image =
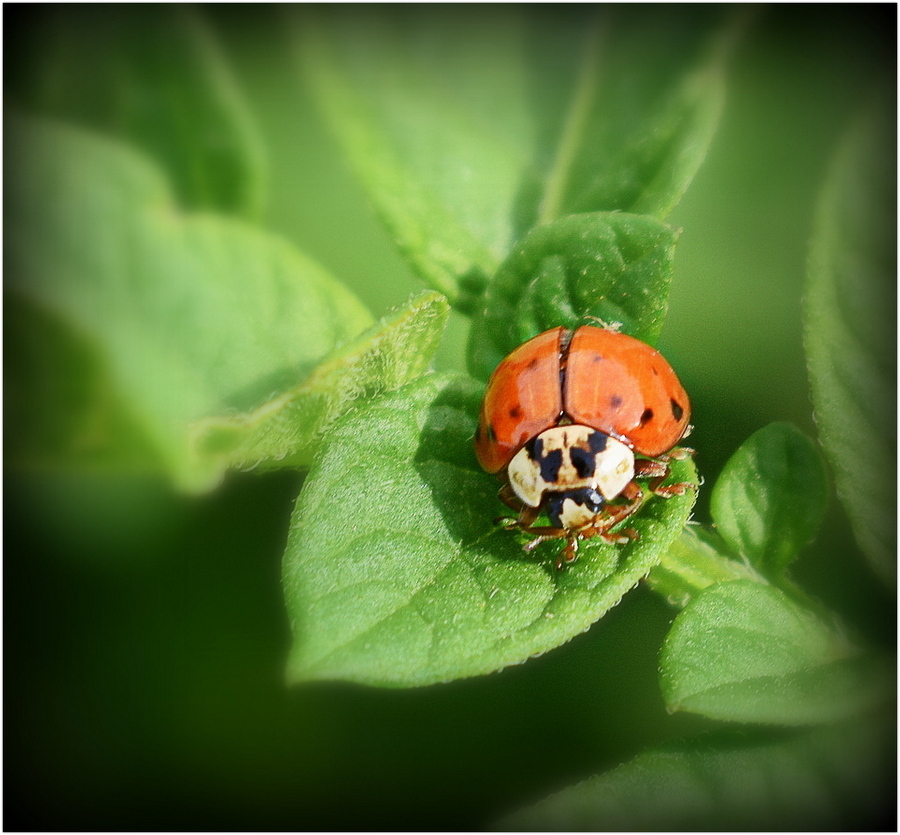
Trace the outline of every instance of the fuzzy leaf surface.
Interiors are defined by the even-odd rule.
[[[661,684],[669,711],[687,711],[722,720],[798,725],[831,721],[868,708],[888,698],[890,674],[883,660],[859,654],[839,635],[775,588],[747,580],[719,583],[698,594],[676,618],[666,640],[661,657]]]
[[[598,319],[607,324],[621,323],[622,331],[652,344],[661,329],[667,308],[677,234],[674,229],[649,216],[602,212],[569,216],[532,230],[514,249],[500,267],[485,296],[483,309],[474,319],[469,345],[469,364],[473,374],[486,379],[502,359],[519,344],[545,330],[560,325],[575,328]]]
[[[497,831],[842,831],[892,830],[897,806],[890,800],[896,786],[890,776],[893,754],[885,728],[868,721],[753,740],[746,735],[712,735],[690,744],[676,744],[645,752],[607,773],[590,778],[500,822]]]
[[[875,572],[890,586],[896,586],[897,519],[896,464],[896,382],[897,378],[896,291],[896,111],[884,104],[877,114],[869,113],[852,128],[837,152],[820,198],[811,242],[804,310],[804,333],[811,390],[820,439],[833,471],[838,494],[850,519],[857,540]]]
[[[798,555],[801,548],[812,540],[823,518],[827,502],[828,484],[823,462],[813,442],[792,424],[777,422],[757,430],[729,459],[714,486],[711,496],[711,513],[720,534],[734,552],[747,558],[761,574],[773,579],[779,578]]]
[[[633,520],[641,538],[625,546],[585,541],[578,562],[562,573],[552,568],[559,544],[546,543],[529,556],[521,551],[522,540],[492,522],[506,510],[496,497],[498,483],[479,468],[471,445],[482,390],[469,379],[430,374],[346,414],[333,425],[315,459],[295,509],[284,561],[284,590],[295,639],[287,667],[289,680],[344,679],[380,686],[417,686],[492,672],[558,646],[588,628],[647,573],[678,534],[692,507],[694,495],[649,500]],[[697,482],[692,462],[676,462],[672,478]]]
[[[282,240],[239,221],[208,214],[180,214],[159,171],[144,158],[123,145],[56,124],[15,119],[9,140],[19,164],[7,187],[10,211],[9,286],[32,304],[37,305],[91,346],[98,374],[107,375],[123,408],[131,415],[177,484],[192,490],[210,487],[219,475],[218,463],[196,459],[187,442],[189,423],[204,417],[249,408],[307,378],[324,356],[371,324],[371,317],[355,297],[320,268]]]
[[[221,466],[274,468],[307,466],[324,433],[340,414],[356,402],[398,388],[425,372],[437,348],[450,309],[445,298],[429,290],[413,298],[404,306],[392,311],[350,343],[329,355],[305,381],[252,411],[234,416],[206,418],[192,425],[192,437],[198,456],[221,459]]]
[[[686,17],[654,10],[652,14],[627,8],[486,6],[469,8],[369,7],[299,16],[295,28],[299,54],[325,111],[394,239],[424,279],[465,310],[476,309],[478,293],[513,245],[530,228],[571,213],[619,210],[663,216],[678,202],[704,157],[721,110],[724,62],[733,39],[732,21],[716,9]]]

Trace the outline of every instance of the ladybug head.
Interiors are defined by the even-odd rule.
[[[603,496],[596,490],[592,488],[579,488],[571,490],[556,492],[547,492],[544,501],[544,507],[552,526],[573,529],[581,528],[588,524],[602,509],[605,503]]]
[[[507,469],[508,478],[513,491],[527,506],[538,507],[544,500],[544,494],[568,497],[584,509],[593,504],[598,507],[604,502],[616,497],[634,477],[634,454],[627,445],[601,432],[579,424],[570,424],[546,430],[527,443],[514,456]]]

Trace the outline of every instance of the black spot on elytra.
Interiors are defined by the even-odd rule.
[[[654,413],[651,408],[646,408],[642,414],[640,418],[640,425],[643,426],[653,419]]]
[[[537,367],[539,363],[539,359],[537,357],[533,357],[529,362],[527,367],[530,369],[533,369]]]
[[[521,417],[522,413],[521,407],[517,404],[509,409],[508,413],[510,418],[517,419]]]
[[[548,483],[553,483],[557,481],[562,463],[562,450],[556,449],[550,451],[545,455],[538,459],[542,479]]]
[[[684,414],[684,410],[682,406],[677,402],[673,399],[670,399],[670,404],[673,415],[676,421],[680,421]]]
[[[595,456],[587,450],[579,447],[573,447],[570,451],[570,457],[572,464],[580,478],[588,478],[594,474],[595,466]]]
[[[610,397],[609,403],[612,409],[617,409],[623,404],[623,398],[619,395],[615,394]]]

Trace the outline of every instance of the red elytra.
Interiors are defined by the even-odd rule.
[[[488,383],[475,440],[476,455],[483,468],[493,474],[503,469],[524,444],[545,430],[563,423],[581,424],[613,436],[630,446],[637,454],[652,458],[671,450],[685,434],[690,420],[690,401],[669,363],[652,347],[626,334],[594,326],[582,326],[573,333],[560,327],[542,333],[515,349],[501,362]]]

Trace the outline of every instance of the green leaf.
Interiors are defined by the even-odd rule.
[[[761,579],[749,565],[731,558],[725,545],[717,534],[699,525],[688,524],[647,577],[647,585],[666,599],[672,605],[682,609],[698,593],[709,586],[721,582],[743,579]]]
[[[891,775],[895,749],[884,726],[870,721],[777,736],[773,739],[719,735],[648,751],[609,772],[586,780],[506,819],[494,829],[502,831],[849,831],[892,830],[896,816],[896,787]]]
[[[889,585],[896,586],[896,462],[896,381],[897,377],[896,304],[896,122],[894,105],[880,103],[850,130],[834,160],[819,202],[811,244],[804,311],[804,332],[811,391],[821,443],[833,469],[838,495],[847,511],[857,540],[876,573]]]
[[[827,477],[822,460],[813,442],[792,424],[775,422],[757,431],[736,451],[726,464],[711,493],[711,513],[721,536],[735,552],[744,556],[764,575],[772,579],[779,578],[798,555],[801,548],[813,538],[823,518],[827,502]]]
[[[541,205],[541,222],[569,213],[620,210],[664,218],[680,200],[706,156],[724,103],[724,66],[746,21],[746,13],[711,10],[704,14],[686,16],[682,10],[607,8],[586,25],[578,75]]]
[[[117,138],[152,156],[170,178],[180,204],[188,208],[211,209],[257,216],[262,210],[265,172],[263,145],[246,102],[221,47],[201,12],[186,6],[61,6],[46,7],[39,30],[41,41],[21,50],[28,58],[19,106],[27,112],[65,121]]]
[[[831,721],[868,708],[889,697],[890,674],[883,660],[859,654],[838,634],[775,588],[745,580],[717,584],[699,593],[677,617],[666,640],[661,657],[661,684],[669,710],[697,713],[717,719],[790,725],[797,725]]]
[[[479,469],[471,443],[482,390],[466,378],[430,375],[345,414],[332,426],[315,459],[295,509],[285,555],[283,588],[295,638],[288,665],[289,680],[342,679],[383,686],[416,686],[490,672],[554,648],[590,627],[648,572],[681,529],[694,501],[693,491],[682,497],[650,499],[633,521],[641,538],[623,547],[591,540],[583,544],[578,562],[562,573],[552,568],[559,544],[545,544],[528,556],[521,550],[522,540],[492,522],[507,510],[496,498],[498,483]],[[696,481],[696,471],[690,461],[678,461],[673,468],[673,479]]]
[[[97,362],[94,373],[109,377],[123,407],[134,419],[178,485],[192,489],[209,488],[218,476],[218,463],[193,458],[187,442],[189,423],[205,417],[253,407],[305,379],[325,356],[371,323],[371,317],[349,291],[282,240],[240,222],[211,215],[180,215],[158,170],[139,155],[116,143],[60,126],[18,119],[6,122],[17,169],[7,184],[10,210],[9,285],[89,344]]]
[[[475,317],[469,343],[469,363],[474,374],[486,378],[509,352],[526,340],[551,327],[563,325],[573,328],[596,319],[609,324],[620,323],[624,332],[648,342],[653,342],[661,329],[666,311],[677,233],[653,217],[618,213],[572,215],[531,231],[504,261],[487,291],[482,312]]]
[[[528,229],[570,213],[617,210],[664,215],[680,198],[703,159],[721,108],[723,63],[732,41],[730,24],[720,28],[720,10],[685,16],[654,10],[652,15],[622,8],[490,6],[465,9],[402,7],[333,8],[300,18],[294,30],[303,64],[323,107],[393,237],[422,277],[466,311],[477,305],[477,291]]]
[[[8,291],[4,297],[5,321],[5,430],[9,441],[5,466],[10,470],[37,472],[56,472],[65,467],[97,472],[156,473],[162,468],[159,456],[140,429],[140,425],[128,408],[103,362],[98,349],[89,339],[79,337],[64,322],[14,293]]]
[[[221,459],[221,466],[255,467],[261,464],[266,468],[307,466],[322,437],[336,418],[354,403],[400,387],[425,372],[439,344],[450,308],[443,296],[430,291],[418,295],[401,308],[392,311],[352,342],[327,357],[305,381],[251,412],[230,416],[206,418],[193,425],[192,432],[197,455]]]

